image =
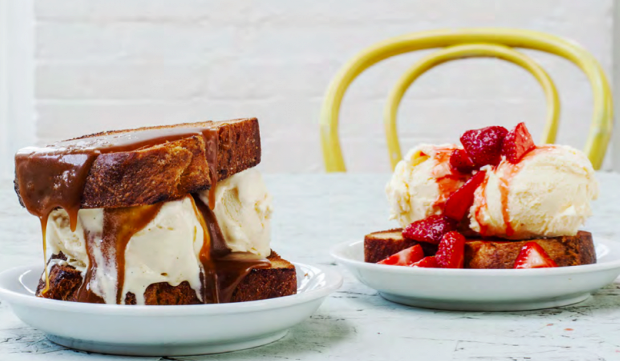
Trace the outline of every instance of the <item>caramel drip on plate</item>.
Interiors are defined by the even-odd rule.
[[[199,257],[203,267],[203,303],[223,303],[230,302],[237,286],[254,268],[266,268],[270,266],[269,260],[247,253],[232,253],[226,244],[214,214],[210,207],[203,202],[198,196],[194,195],[193,199],[197,217],[200,221],[204,232],[203,245],[200,252]]]

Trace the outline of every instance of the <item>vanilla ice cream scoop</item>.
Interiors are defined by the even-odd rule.
[[[550,237],[575,235],[591,214],[590,202],[597,198],[599,190],[591,163],[582,152],[568,146],[545,145],[528,152],[516,165],[503,158],[498,167],[486,166],[480,170],[486,171],[485,179],[475,192],[474,202],[468,213],[470,229],[486,236],[495,236],[511,239],[524,239],[543,236]],[[391,210],[390,218],[398,221],[402,227],[431,215],[442,214],[445,203],[452,193],[462,186],[469,176],[460,175],[452,169],[449,159],[453,151],[460,148],[455,145],[420,145],[409,152],[405,158],[398,164],[390,181],[386,187],[386,191]]]
[[[466,177],[453,172],[449,160],[451,154],[459,146],[448,144],[439,146],[423,144],[410,150],[403,160],[399,162],[390,181],[385,188],[390,207],[390,219],[396,219],[403,228],[415,221],[425,218],[431,215],[441,214],[448,195],[455,191],[464,184]]]
[[[474,201],[469,214],[470,228],[484,235],[515,239],[524,239],[539,236],[546,236],[550,237],[575,235],[591,214],[590,202],[597,198],[599,190],[591,163],[583,153],[571,147],[556,145],[544,145],[530,152],[516,165],[503,160],[494,171],[489,167],[485,180],[476,191]]]
[[[271,229],[270,225],[272,209],[272,199],[266,188],[259,170],[251,168],[230,177],[217,183],[215,191],[215,204],[214,213],[227,246],[234,252],[250,252],[263,257],[268,257],[271,252],[270,245]],[[208,196],[206,191],[200,194],[202,201],[208,204]]]

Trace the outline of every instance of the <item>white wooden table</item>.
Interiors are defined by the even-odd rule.
[[[276,175],[265,177],[274,198],[273,248],[288,259],[337,267],[346,278],[343,287],[328,299],[313,317],[295,328],[281,341],[259,348],[220,355],[170,358],[149,357],[144,360],[356,360],[563,360],[620,360],[620,283],[608,286],[583,303],[567,307],[535,311],[494,313],[452,312],[410,308],[385,301],[375,291],[360,284],[345,270],[334,264],[328,253],[329,248],[336,243],[362,238],[365,233],[396,226],[387,220],[387,204],[383,190],[388,175]],[[42,262],[38,220],[19,206],[10,181],[0,182],[0,271],[27,263]],[[41,332],[24,324],[13,315],[6,304],[0,304],[0,361],[40,360],[128,360],[133,358],[78,352],[50,343]],[[620,238],[620,174],[599,174],[602,190],[600,199],[594,204],[594,215],[585,228],[597,234]]]

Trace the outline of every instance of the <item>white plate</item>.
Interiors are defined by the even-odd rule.
[[[163,356],[217,353],[237,350],[259,346],[275,341],[286,335],[288,329],[311,316],[327,296],[342,285],[342,277],[335,271],[325,268],[296,263],[299,292],[295,295],[265,300],[226,304],[167,306],[142,306],[108,305],[69,302],[37,298],[32,292],[36,287],[42,271],[41,266],[19,267],[0,273],[0,298],[8,302],[17,316],[26,323],[45,332],[50,340],[61,345],[82,350],[113,354]]]
[[[567,267],[539,269],[493,269],[453,269],[417,268],[381,265],[364,262],[363,241],[350,242],[338,245],[331,250],[332,256],[349,270],[362,283],[379,291],[380,295],[390,301],[418,307],[452,310],[485,311],[511,311],[547,308],[573,304],[587,299],[592,292],[611,283],[620,273],[620,245],[616,242],[599,238],[595,242],[598,264]]]

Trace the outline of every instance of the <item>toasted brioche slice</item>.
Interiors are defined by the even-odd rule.
[[[217,132],[216,167],[217,179],[211,180],[207,158],[207,145],[203,136],[190,134],[186,137],[131,151],[106,153],[97,156],[87,176],[81,201],[81,208],[111,208],[144,205],[178,199],[188,194],[207,189],[218,181],[255,166],[260,163],[261,156],[260,133],[257,118],[249,118],[218,122],[211,121],[103,132],[71,139],[66,142],[82,140],[95,142],[105,137],[138,134],[145,131],[169,130],[178,134],[185,128],[209,128]],[[20,191],[16,180],[15,189],[19,197]]]
[[[271,268],[254,269],[241,281],[233,293],[231,302],[239,302],[257,300],[279,297],[295,294],[297,290],[297,284],[296,271],[294,265],[280,257],[275,251],[268,258],[271,263]],[[79,271],[68,265],[53,265],[50,271],[50,288],[46,294],[40,295],[45,285],[45,281],[41,280],[38,285],[36,295],[40,297],[68,301],[75,301],[75,295],[82,282],[82,277]],[[167,283],[158,283],[149,285],[144,293],[146,305],[174,305],[197,304],[201,303],[196,294],[186,280],[177,286],[172,286]],[[125,300],[126,304],[136,304],[135,295],[128,293]]]
[[[560,267],[597,263],[591,232],[579,231],[577,235],[548,238],[533,239],[520,241],[509,241],[496,239],[488,240],[468,238],[465,247],[465,268],[495,269],[512,268],[520,250],[528,242],[537,242]],[[402,237],[402,229],[394,229],[386,231],[376,232],[365,236],[364,247],[365,261],[375,263],[391,255],[419,243]],[[434,254],[433,246],[420,241],[427,255]]]

